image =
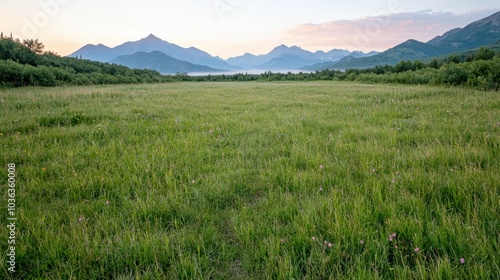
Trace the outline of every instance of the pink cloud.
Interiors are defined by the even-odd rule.
[[[311,49],[318,49],[329,50],[333,48],[341,48],[351,50],[359,50],[368,51],[375,50],[382,51],[401,43],[409,39],[415,39],[425,42],[452,29],[459,27],[463,27],[472,22],[488,16],[496,11],[480,11],[462,15],[450,13],[426,11],[413,13],[401,13],[389,15],[383,15],[371,17],[366,17],[354,20],[343,20],[326,22],[318,24],[309,23],[296,26],[284,32],[283,37],[287,44],[292,44]]]
[[[405,27],[413,23],[413,20],[406,20],[408,21],[404,21],[400,22],[400,26],[403,27]]]

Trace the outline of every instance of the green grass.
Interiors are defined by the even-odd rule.
[[[8,273],[6,261],[1,262],[0,278],[33,279],[500,279],[500,97],[499,93],[428,87],[397,86],[326,82],[308,83],[182,83],[151,85],[13,89],[0,92],[0,175],[3,203],[7,205],[7,163],[17,164],[17,273]],[[0,247],[4,260],[7,250],[8,229],[3,225],[0,229]],[[2,205],[0,220],[6,225],[7,212]]]

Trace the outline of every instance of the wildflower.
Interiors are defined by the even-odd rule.
[[[321,193],[323,190],[323,188],[321,186],[319,190]]]
[[[333,244],[332,243],[328,243],[328,247],[331,248],[332,248]]]
[[[106,200],[105,204],[108,205],[110,204],[109,200]]]
[[[192,180],[192,184],[196,183],[196,181],[194,180]]]
[[[396,236],[396,233],[394,233],[390,235],[388,240],[392,242]]]
[[[85,221],[85,218],[83,214],[78,220],[81,224],[82,223]]]
[[[313,242],[317,240],[316,239],[313,235],[312,240]]]
[[[396,180],[394,179],[392,179],[391,183],[394,184],[396,183]]]
[[[320,169],[324,169],[324,166],[322,165],[320,165]]]
[[[417,253],[421,250],[417,247],[414,249],[415,253]]]
[[[364,240],[360,240],[360,244],[363,245],[364,244]]]
[[[46,172],[48,170],[46,168],[42,168],[42,172]]]
[[[465,264],[465,259],[463,258],[460,259],[460,264]]]
[[[372,173],[375,173],[376,171],[375,167],[373,170],[372,168]]]

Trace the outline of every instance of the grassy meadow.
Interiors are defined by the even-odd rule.
[[[165,84],[12,89],[0,91],[1,225],[7,225],[7,180],[9,163],[16,163],[16,273],[9,272],[7,262],[9,229],[5,226],[0,227],[1,279],[500,279],[500,93],[422,86],[378,85],[332,82],[248,83],[177,83]]]

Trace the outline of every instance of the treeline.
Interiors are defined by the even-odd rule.
[[[3,33],[0,37],[0,87],[42,86],[79,85],[114,84],[147,83],[154,83],[174,81],[174,77],[161,75],[158,71],[130,69],[126,67],[113,64],[103,63],[73,58],[61,57],[54,53],[43,51],[44,45],[37,40],[26,40],[22,41],[9,37],[3,37]]]
[[[22,40],[6,37],[0,34],[0,87],[41,86],[118,84],[147,83],[156,83],[180,81],[193,81],[197,82],[208,81],[311,81],[323,80],[344,81],[355,81],[371,83],[389,83],[442,85],[467,87],[485,90],[498,90],[500,79],[500,54],[485,48],[481,48],[476,52],[463,55],[453,55],[441,60],[435,59],[426,63],[419,61],[402,61],[395,65],[378,66],[366,69],[328,70],[318,71],[311,73],[304,72],[298,73],[274,73],[270,71],[258,75],[246,74],[224,75],[190,76],[185,73],[179,73],[173,76],[163,75],[156,71],[132,69],[114,64],[96,62],[75,58],[61,57],[54,53],[43,51],[44,45],[37,40]]]
[[[229,76],[223,75],[196,77],[185,76],[182,80],[191,81],[304,81],[330,80],[341,81],[355,81],[371,83],[385,83],[418,84],[459,86],[487,90],[498,90],[500,81],[500,54],[485,48],[481,48],[476,52],[461,56],[453,55],[441,60],[435,59],[427,63],[420,61],[402,61],[395,65],[377,66],[373,68],[363,69],[348,69],[344,71],[334,70],[324,70],[311,73],[273,73],[270,71],[257,75],[238,74]]]
[[[477,52],[461,56],[452,55],[445,59],[439,60],[435,59],[428,63],[424,63],[420,61],[402,61],[395,65],[377,66],[373,68],[365,69],[349,69],[342,73],[336,73],[332,79],[378,83],[424,84],[435,85],[460,86],[484,90],[498,90],[500,86],[500,54],[485,48],[480,48]]]

